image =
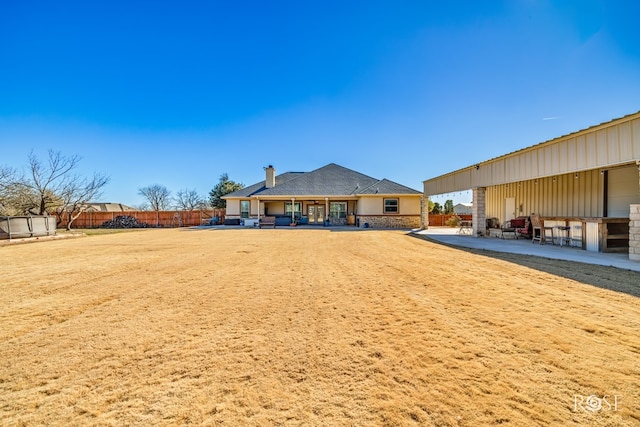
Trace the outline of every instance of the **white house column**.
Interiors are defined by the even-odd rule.
[[[323,220],[325,223],[329,217],[329,203],[328,198],[325,198],[325,217]]]
[[[294,223],[295,221],[295,198],[291,198],[291,223]]]
[[[260,222],[261,214],[261,206],[259,197],[257,197],[258,209],[258,222]]]
[[[484,236],[486,231],[486,187],[477,187],[473,189],[473,206],[472,210],[473,220],[473,233],[474,237]]]

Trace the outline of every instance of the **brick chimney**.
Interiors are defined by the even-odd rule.
[[[265,184],[266,188],[271,188],[275,186],[275,170],[273,166],[269,164],[269,166],[265,168],[266,174],[266,182]]]

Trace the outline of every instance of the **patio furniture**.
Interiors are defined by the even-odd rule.
[[[571,227],[569,226],[557,226],[555,227],[558,232],[556,238],[558,240],[559,246],[563,246],[563,244],[567,246],[571,246],[571,240],[570,233]],[[554,245],[555,243],[555,238],[554,240]]]
[[[256,218],[247,218],[245,219],[244,220],[244,224],[242,224],[246,227],[254,227],[258,225],[258,219]]]
[[[505,235],[507,235],[511,234],[513,236],[513,240],[518,238],[517,227],[521,226],[525,225],[521,223],[518,219],[512,219],[514,220],[506,221],[503,225],[503,227],[501,227],[500,236],[501,239],[505,239]]]
[[[486,219],[486,229],[496,229],[500,228],[500,226],[499,219],[495,217],[491,217]]]
[[[259,224],[259,228],[262,228],[268,226],[274,228],[276,227],[276,218],[273,216],[264,216],[260,218]]]
[[[460,227],[458,231],[459,234],[473,234],[472,221],[464,220],[460,222]]]
[[[517,222],[511,221],[512,225],[516,228],[516,232],[519,237],[523,237],[527,239],[531,239],[532,235],[532,228],[531,223],[529,217],[516,217]]]
[[[553,227],[546,227],[543,225],[543,221],[538,214],[532,214],[530,218],[531,218],[532,230],[532,243],[535,243],[536,240],[541,245],[546,243],[546,231],[549,230],[551,231],[552,244],[554,235],[553,231]]]

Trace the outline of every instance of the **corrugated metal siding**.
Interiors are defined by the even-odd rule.
[[[638,168],[634,165],[629,167],[615,169],[608,171],[608,197],[607,216],[612,217],[629,217],[629,206],[633,204],[640,204],[640,188]]]
[[[575,174],[567,174],[534,180],[490,186],[486,188],[486,217],[498,217],[503,222],[511,218],[501,218],[504,214],[504,202],[506,198],[514,198],[517,215],[529,215],[535,212],[544,217],[601,217],[603,213],[603,201],[600,195],[603,194],[603,178],[598,169],[593,171],[577,172],[578,178],[575,178]]]
[[[582,247],[582,237],[583,239],[582,229],[583,225],[582,222],[576,221],[569,221],[568,225],[571,227],[569,236],[571,240],[571,243],[573,246]]]
[[[594,222],[586,223],[586,250],[598,252],[599,250],[599,224]]]
[[[603,168],[640,161],[640,112],[636,114],[537,145],[481,163],[478,169],[473,166],[439,177],[424,181],[424,191],[426,195],[434,195],[466,190],[476,187],[483,187],[565,174],[580,171]]]

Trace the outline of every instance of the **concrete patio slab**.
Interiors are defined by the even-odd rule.
[[[555,246],[550,244],[542,245],[523,239],[503,239],[492,237],[476,237],[458,233],[458,228],[444,227],[429,227],[428,229],[412,232],[418,235],[425,235],[434,240],[445,244],[475,249],[479,249],[528,255],[607,266],[636,271],[640,271],[640,262],[629,260],[628,254],[593,252],[574,247],[562,246]]]

